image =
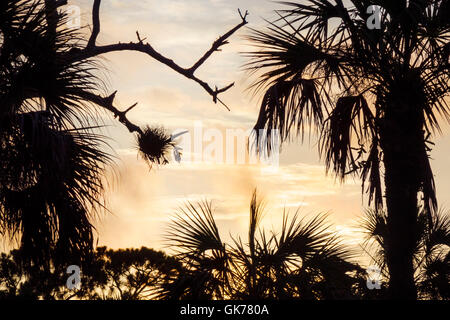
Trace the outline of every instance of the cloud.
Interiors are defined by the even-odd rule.
[[[313,215],[322,212],[323,207],[337,215],[341,215],[341,202],[349,191],[356,192],[360,187],[351,184],[345,188],[332,183],[332,178],[326,178],[322,166],[299,163],[279,167],[277,173],[268,173],[256,165],[222,165],[199,163],[175,163],[150,171],[144,162],[136,158],[131,149],[120,150],[121,163],[118,174],[119,178],[117,185],[109,194],[110,203],[109,207],[114,215],[106,216],[101,223],[100,243],[115,247],[124,247],[138,244],[160,248],[163,244],[162,239],[170,217],[187,201],[194,202],[211,199],[216,210],[215,214],[219,227],[226,238],[230,232],[243,236],[247,233],[248,211],[251,193],[258,186],[258,192],[266,204],[266,219],[263,226],[270,227],[280,222],[283,209],[294,210],[300,208],[302,213]],[[354,218],[360,211],[356,195],[352,193],[350,202],[353,211],[342,219],[332,219],[333,221],[344,222]]]

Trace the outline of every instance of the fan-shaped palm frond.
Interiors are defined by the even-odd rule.
[[[355,297],[354,287],[359,279],[350,273],[361,272],[360,268],[348,260],[353,256],[328,229],[329,225],[325,224],[325,215],[321,215],[308,221],[299,220],[297,213],[291,220],[285,213],[280,234],[273,232],[269,235],[259,227],[263,212],[263,205],[254,191],[251,201],[248,242],[244,243],[240,237],[233,238],[233,245],[226,245],[220,240],[210,204],[201,203],[196,207],[191,204],[172,221],[168,238],[173,247],[179,254],[187,270],[165,285],[165,297],[188,298],[197,297],[247,299],[283,299],[287,298],[308,299],[339,299]]]
[[[350,169],[352,171],[358,168],[358,158],[354,158],[354,151],[352,147],[356,138],[358,145],[362,146],[367,141],[376,137],[375,128],[374,117],[366,101],[363,96],[351,96],[339,98],[335,107],[331,113],[324,130],[324,141],[322,145],[323,150],[327,167],[331,168],[343,179]]]
[[[92,232],[92,214],[97,209],[102,208],[101,200],[103,189],[102,177],[104,165],[110,158],[99,148],[103,140],[101,136],[87,132],[83,129],[74,129],[70,130],[60,129],[50,115],[34,114],[27,113],[19,116],[18,136],[10,136],[11,146],[19,159],[9,156],[7,166],[14,175],[5,175],[1,193],[1,216],[3,231],[10,231],[12,237],[21,234],[21,240],[24,256],[37,264],[43,264],[57,257],[64,257],[70,252],[70,258],[76,262],[83,261],[82,257],[91,252],[93,239]]]
[[[212,203],[204,201],[197,204],[188,203],[185,208],[180,208],[180,212],[176,214],[175,218],[170,226],[167,238],[170,246],[175,248],[181,261],[186,264],[188,272],[184,275],[185,278],[177,280],[182,282],[183,291],[187,291],[188,296],[200,298],[223,298],[227,293],[227,285],[229,273],[229,261],[228,252],[225,245],[221,240],[217,226],[213,216]],[[176,290],[180,290],[180,286],[178,285]]]
[[[448,114],[448,106],[443,99],[448,93],[448,73],[444,74],[434,64],[444,65],[440,61],[445,61],[444,66],[448,64],[448,54],[441,56],[446,44],[447,22],[434,20],[436,31],[434,38],[439,38],[440,44],[432,43],[435,47],[427,43],[426,48],[419,46],[420,40],[398,50],[398,43],[406,31],[392,21],[392,25],[387,25],[388,31],[382,38],[376,30],[368,30],[365,24],[367,17],[366,8],[370,5],[380,5],[392,14],[405,9],[401,6],[394,6],[386,2],[352,1],[351,5],[344,5],[340,0],[335,3],[325,0],[304,3],[284,2],[289,8],[279,11],[281,17],[275,22],[271,23],[266,31],[253,30],[249,40],[261,51],[254,51],[247,54],[251,61],[245,66],[259,75],[253,86],[265,91],[260,113],[255,129],[279,129],[284,139],[291,134],[299,134],[303,137],[303,127],[313,124],[329,134],[334,133],[336,143],[331,144],[329,139],[323,140],[321,144],[329,167],[341,176],[349,172],[355,172],[351,152],[334,149],[339,145],[351,151],[354,144],[372,143],[372,139],[349,141],[347,134],[341,136],[339,128],[345,133],[350,127],[363,134],[378,133],[368,103],[373,97],[372,91],[378,86],[385,89],[394,79],[396,69],[404,74],[404,69],[390,56],[398,55],[404,60],[409,55],[410,63],[418,71],[425,72],[439,81],[435,82],[425,76],[423,96],[418,98],[414,98],[417,104],[424,96],[429,97],[422,104],[431,127],[438,127],[435,112]],[[446,8],[445,1],[438,1],[432,5],[442,8],[432,10],[425,6],[421,12],[413,11],[424,6],[421,2],[411,3],[409,15],[418,20],[419,26],[430,27],[427,22],[442,15]],[[347,127],[338,122],[338,110],[343,108],[344,102],[348,105],[357,103],[347,120]],[[336,132],[332,132],[323,120],[323,110],[328,110],[332,113],[327,123],[331,124],[334,118]],[[300,88],[306,79],[313,85],[314,90],[305,91]],[[390,91],[376,90],[375,96],[379,100]],[[331,32],[327,31],[333,18],[339,19]],[[329,160],[332,154],[339,160],[339,166]],[[410,59],[416,55],[424,55],[427,59]],[[347,142],[338,144],[336,140],[346,138]],[[332,102],[332,92],[336,95],[337,103]],[[377,103],[377,108],[384,108],[383,104]],[[412,52],[401,54],[405,49]],[[360,145],[356,145],[355,150],[359,150]],[[428,38],[422,33],[420,37]],[[418,82],[414,79],[410,84]],[[339,158],[337,152],[343,154]],[[363,117],[358,116],[361,111]]]

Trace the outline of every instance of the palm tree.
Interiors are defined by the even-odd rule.
[[[95,75],[100,65],[93,58],[75,62],[57,58],[57,53],[75,50],[81,46],[83,40],[78,32],[63,27],[66,20],[64,16],[52,17],[51,22],[45,6],[39,1],[8,1],[0,3],[0,28],[3,38],[0,60],[0,170],[0,225],[2,234],[18,239],[24,261],[32,267],[49,270],[53,263],[57,265],[69,260],[70,264],[84,265],[92,251],[93,239],[92,218],[103,206],[101,202],[103,190],[102,173],[110,158],[104,151],[104,138],[94,131],[99,125],[96,112],[92,105],[83,98],[84,93],[101,89],[102,83]]]
[[[414,278],[418,293],[419,298],[424,299],[450,299],[450,215],[442,211],[438,211],[430,216],[425,210],[421,210],[418,216],[417,228],[414,235],[416,244],[413,258]],[[389,279],[389,274],[387,271],[387,255],[390,235],[387,226],[387,215],[385,211],[379,210],[367,210],[365,215],[363,224],[366,234],[366,239],[365,250],[370,253],[373,261],[381,270],[381,274],[384,275],[385,281]]]
[[[60,54],[80,50],[86,42],[81,31],[65,28],[67,17],[62,14],[55,15],[56,10],[52,2],[9,0],[0,4],[0,29],[2,37],[0,64],[0,233],[18,240],[25,263],[46,270],[65,263],[82,265],[90,259],[93,247],[93,219],[104,207],[103,198],[104,186],[103,175],[105,167],[111,162],[111,157],[105,152],[107,145],[103,136],[98,133],[102,124],[99,119],[99,107],[89,99],[93,92],[104,92],[104,82],[96,76],[103,70],[97,58],[76,60],[66,59]],[[163,132],[159,127],[155,134],[150,127],[137,136],[140,144],[145,144],[144,154],[156,162],[160,161],[159,157],[165,157],[165,150],[161,150],[158,139]]]
[[[240,237],[233,239],[233,244],[227,244],[222,241],[215,221],[211,202],[201,202],[196,205],[189,203],[179,212],[171,223],[167,239],[186,270],[162,285],[159,298],[186,299],[349,299],[357,297],[359,284],[364,272],[356,265],[348,261],[351,256],[350,251],[340,244],[337,238],[329,230],[323,214],[308,221],[298,218],[298,212],[291,218],[284,212],[281,232],[267,233],[259,227],[263,213],[263,207],[254,192],[250,205],[250,215],[248,241],[244,243]]]
[[[125,117],[125,112],[120,112],[112,106],[112,97],[99,99],[99,94],[106,97],[106,87],[104,81],[98,77],[105,68],[97,57],[74,59],[70,56],[85,49],[88,40],[84,31],[66,28],[67,16],[57,10],[61,2],[50,0],[43,1],[7,0],[0,3],[0,222],[0,235],[16,240],[20,246],[24,262],[31,267],[49,270],[59,265],[75,264],[82,265],[91,258],[93,246],[93,221],[104,208],[103,196],[104,188],[104,170],[112,159],[106,151],[108,146],[99,130],[102,125],[99,115],[104,103],[109,102],[108,108],[128,127],[136,133],[140,152],[148,162],[165,163],[168,146],[174,146],[164,129],[148,127],[143,130],[131,124]]]
[[[392,298],[416,298],[414,279],[413,257],[415,248],[414,231],[417,227],[418,201],[430,213],[435,211],[437,206],[434,182],[428,156],[431,134],[439,132],[441,119],[449,120],[449,106],[445,98],[449,92],[450,22],[449,18],[450,0],[423,1],[349,0],[345,6],[343,0],[307,0],[296,3],[287,3],[286,9],[278,12],[279,16],[265,31],[253,30],[250,39],[259,50],[249,53],[250,60],[247,67],[259,76],[253,88],[265,91],[255,129],[259,137],[259,129],[279,129],[284,142],[297,133],[303,138],[306,130],[319,133],[319,153],[325,159],[326,167],[343,180],[348,174],[359,174],[363,182],[363,191],[369,192],[369,202],[377,209],[385,206],[387,210],[387,227],[391,235],[386,255],[389,272],[389,290]],[[370,5],[382,6],[382,28],[370,30],[365,23],[371,16],[365,12]]]

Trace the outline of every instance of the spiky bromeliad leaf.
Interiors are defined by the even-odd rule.
[[[168,156],[170,150],[175,147],[175,142],[172,141],[171,135],[167,133],[165,129],[161,127],[154,127],[146,126],[142,131],[142,135],[140,132],[137,137],[137,140],[139,151],[143,159],[146,160],[149,165],[154,164],[161,164],[163,165],[169,163]]]

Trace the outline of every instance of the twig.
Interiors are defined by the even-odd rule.
[[[99,13],[101,0],[94,0],[92,15],[92,19],[93,27],[91,35],[87,45],[87,48],[95,47],[96,44],[96,40],[99,34],[100,30],[100,20]]]
[[[248,11],[247,10],[243,16],[239,8],[238,10],[239,14],[242,20],[240,24],[236,26],[225,34],[217,39],[212,45],[211,49],[206,52],[193,66],[188,69],[192,74],[212,55],[215,51],[219,51],[219,48],[224,45],[230,43],[226,40],[239,29],[248,23],[246,19],[248,15]]]
[[[113,104],[117,91],[114,91],[110,96],[104,97],[97,95],[93,93],[85,93],[84,98],[112,112],[115,118],[118,118],[119,121],[126,126],[130,133],[137,133],[142,134],[142,131],[139,126],[136,125],[129,121],[125,114],[135,107],[137,103],[134,104],[130,107],[123,111],[118,110]]]
[[[147,38],[141,39],[140,35],[138,31],[136,31],[136,33],[138,40],[140,44],[143,44],[143,41],[147,40],[145,39]]]

